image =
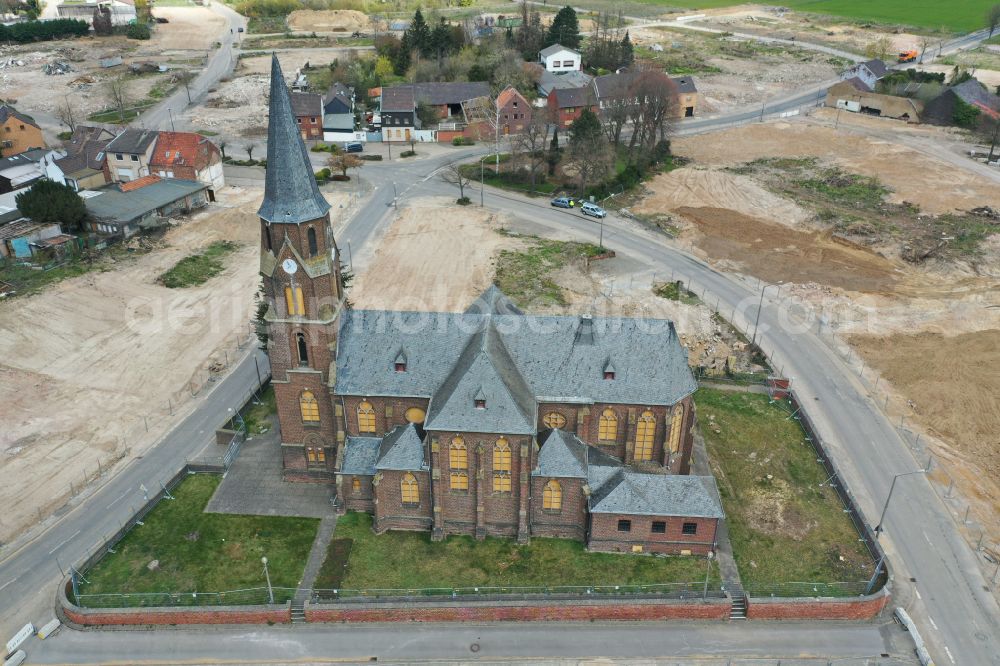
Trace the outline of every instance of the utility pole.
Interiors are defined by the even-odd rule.
[[[874,530],[876,539],[878,539],[880,534],[883,530],[883,523],[896,482],[900,477],[910,475],[927,473],[925,469],[921,469],[915,471],[898,474],[894,476],[884,505],[880,517],[879,521]]]
[[[274,597],[268,570],[268,560],[265,555],[265,557],[260,558],[264,566],[264,573],[266,577],[269,599],[269,603],[273,605],[274,603]]]
[[[168,113],[170,121],[171,126],[171,130],[172,132],[176,132],[172,115],[172,109],[168,107]]]

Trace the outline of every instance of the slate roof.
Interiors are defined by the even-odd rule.
[[[578,88],[563,88],[554,90],[552,93],[555,97],[556,108],[569,108],[588,107],[595,104],[593,93],[590,86],[586,86]]]
[[[577,70],[561,73],[552,72],[542,69],[538,84],[538,88],[541,95],[547,97],[553,90],[567,88],[581,88],[589,85],[593,77],[583,71]]]
[[[989,91],[982,83],[975,79],[971,79],[949,89],[954,92],[954,94],[967,103],[988,110],[995,111],[1000,108],[1000,98]]]
[[[302,116],[321,117],[323,113],[323,100],[322,96],[316,93],[311,93],[293,92],[291,95],[291,105],[293,113],[296,117]]]
[[[353,89],[339,82],[334,82],[323,99],[323,107],[325,112],[330,114],[339,113],[350,113],[353,106]]]
[[[257,215],[269,223],[297,224],[322,218],[331,207],[319,191],[307,151],[294,118],[289,93],[276,55],[272,55],[268,133],[264,197]]]
[[[674,405],[697,388],[672,322],[658,319],[606,318],[504,314],[403,312],[349,309],[342,314],[339,334],[334,389],[338,395],[422,397],[431,399],[426,428],[466,429],[475,432],[516,432],[484,428],[518,426],[517,432],[533,432],[535,401],[661,405]],[[474,392],[480,389],[487,393],[487,410],[476,410],[471,402]],[[480,302],[498,304],[505,299],[499,290],[487,290]],[[396,373],[393,360],[401,350],[407,355],[407,371]],[[604,369],[610,361],[615,368],[615,379],[604,380]]]
[[[587,478],[587,445],[572,434],[556,428],[545,438],[540,450],[535,470],[531,471],[533,476],[572,478]]]
[[[673,77],[672,79],[676,86],[679,93],[696,93],[697,89],[693,78],[689,76],[684,76],[682,77]]]
[[[92,138],[93,134],[81,133],[79,141],[73,140],[67,143],[68,156],[54,161],[65,175],[74,175],[88,170],[96,172],[102,170],[106,148],[110,140],[106,138]],[[86,128],[91,129],[105,131],[101,128]],[[97,137],[101,136],[98,132]]]
[[[714,479],[710,476],[699,476],[639,473],[620,467],[599,483],[590,482],[591,492],[589,499],[589,509],[591,513],[629,514],[661,516],[667,515],[697,518],[725,518]]]
[[[419,471],[427,469],[424,457],[423,434],[414,423],[403,426],[399,426],[385,435],[381,440],[375,465],[375,470]]]
[[[872,92],[872,90],[863,80],[856,76],[854,76],[844,80],[843,82],[848,84],[856,90],[860,92]]]
[[[518,370],[493,322],[487,317],[487,321],[469,339],[450,372],[431,399],[425,425],[426,429],[493,433],[532,434],[536,432],[536,404],[531,389]],[[485,407],[476,407],[478,400],[485,400]]]
[[[860,66],[864,66],[878,79],[882,78],[889,71],[885,63],[879,59],[873,59],[871,60],[860,63]]]
[[[494,284],[491,284],[488,288],[475,299],[465,311],[465,314],[512,314],[519,315],[524,313]]]
[[[38,163],[44,160],[47,155],[51,152],[49,149],[39,148],[34,148],[17,154],[5,157],[0,157],[0,172],[11,167]]]
[[[557,43],[549,46],[541,50],[539,53],[540,58],[545,58],[562,51],[570,52],[579,57],[581,53],[568,47],[565,47]]]
[[[382,439],[377,437],[347,437],[340,472],[344,474],[367,475],[374,475],[376,471],[375,466],[377,460]]]
[[[414,111],[416,104],[414,97],[413,90],[409,88],[393,87],[386,87],[382,89],[380,105],[381,112],[410,112]]]
[[[150,159],[150,166],[155,167],[164,167],[185,166],[192,167],[197,171],[201,171],[213,163],[221,161],[221,156],[217,147],[208,139],[196,133],[188,132],[173,132],[161,131]]]
[[[155,130],[139,129],[126,129],[117,136],[108,144],[107,151],[113,153],[144,154],[151,144],[156,141],[159,133]]]
[[[23,122],[39,128],[39,126],[32,117],[18,111],[9,105],[4,104],[0,106],[0,124],[6,123],[9,118],[13,117]]]

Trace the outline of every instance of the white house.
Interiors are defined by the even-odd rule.
[[[842,72],[840,76],[841,80],[848,80],[855,77],[859,78],[870,89],[874,90],[877,82],[888,73],[888,69],[883,61],[876,59],[871,60],[859,63]]]
[[[137,14],[134,0],[87,0],[83,2],[68,2],[57,5],[56,9],[58,18],[73,18],[91,22],[93,17],[94,11],[98,6],[109,8],[112,25],[117,26],[124,26],[136,22]]]
[[[576,71],[581,69],[582,65],[581,53],[565,47],[558,44],[554,44],[539,51],[539,61],[547,71],[555,73]]]

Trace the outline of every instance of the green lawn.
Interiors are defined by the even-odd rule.
[[[789,418],[788,408],[770,403],[767,395],[724,391],[702,388],[695,395],[700,426],[723,502],[735,557],[744,584],[752,587],[777,582],[836,582],[867,581],[873,573],[873,566],[868,553],[834,489],[826,485],[827,475],[797,421]]]
[[[173,267],[161,276],[160,280],[163,285],[169,288],[180,288],[199,285],[205,282],[224,270],[223,257],[236,249],[236,244],[228,241],[217,241],[212,243],[203,252],[183,258]]]
[[[996,0],[964,0],[949,2],[938,0],[855,0],[784,0],[780,5],[796,11],[837,16],[854,19],[916,26],[935,29],[943,27],[957,31],[973,31],[984,27],[984,19],[987,10]],[[699,9],[707,9],[745,4],[731,0],[643,0],[664,7]]]
[[[276,414],[276,402],[273,385],[268,384],[260,396],[260,400],[251,404],[242,414],[242,418],[247,430],[247,434],[251,436],[268,432],[271,428],[270,416]],[[235,430],[240,426],[235,416],[226,425],[227,429]]]
[[[134,527],[115,547],[115,553],[106,555],[92,570],[84,572],[85,582],[80,583],[80,594],[156,592],[214,592],[266,586],[261,559],[266,555],[272,584],[276,587],[295,588],[300,579],[320,521],[310,518],[300,518],[230,515],[203,513],[203,509],[221,481],[221,477],[213,475],[191,475],[173,491],[174,500],[164,499],[146,518],[143,525]],[[152,572],[146,566],[153,560],[159,560],[159,568]]]
[[[316,584],[318,589],[397,589],[473,587],[631,585],[672,583],[696,583],[705,579],[706,562],[705,558],[685,556],[661,557],[596,553],[588,553],[581,542],[567,539],[533,538],[529,545],[520,545],[513,539],[491,537],[481,541],[465,536],[451,536],[441,542],[431,542],[429,532],[390,532],[377,536],[371,531],[372,519],[369,514],[352,512],[338,520],[333,541]]]

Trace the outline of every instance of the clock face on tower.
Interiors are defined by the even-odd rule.
[[[297,264],[292,258],[288,258],[283,261],[281,265],[284,272],[289,275],[294,275],[297,271]]]

